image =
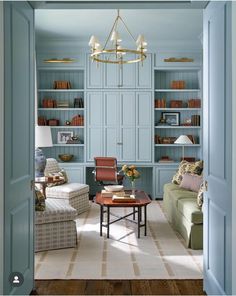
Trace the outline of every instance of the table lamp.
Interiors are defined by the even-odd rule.
[[[182,160],[184,160],[184,145],[190,144],[194,144],[193,143],[189,138],[187,135],[180,135],[176,140],[174,143],[177,144],[182,145]]]
[[[35,177],[43,177],[46,164],[46,158],[43,153],[43,151],[38,147],[52,147],[53,145],[52,141],[51,130],[50,126],[35,126],[35,173]]]

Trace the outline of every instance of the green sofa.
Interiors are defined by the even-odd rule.
[[[164,208],[167,218],[172,225],[174,229],[180,233],[186,242],[186,246],[192,249],[203,249],[203,214],[201,210],[197,204],[197,193],[179,187],[179,186],[172,183],[164,184],[164,191],[163,202]]]

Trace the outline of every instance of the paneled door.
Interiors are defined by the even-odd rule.
[[[124,161],[135,161],[136,159],[135,138],[136,140],[135,127],[135,105],[136,107],[135,98],[135,94],[134,92],[130,92],[126,91],[128,92],[121,92],[120,97],[120,146],[121,160]]]
[[[204,135],[203,139],[204,153],[204,172],[205,178],[208,183],[208,189],[204,196],[204,289],[207,294],[224,295],[231,295],[232,289],[232,218],[231,214],[232,210],[232,157],[231,144],[232,114],[231,110],[232,98],[231,91],[232,87],[231,83],[231,42],[230,38],[231,16],[231,3],[225,1],[221,2],[211,2],[204,12],[204,117]]]
[[[119,116],[120,112],[119,107],[119,92],[108,92],[104,93],[104,145],[105,155],[111,157],[116,157],[119,161],[120,159],[120,151],[119,147],[120,143],[119,128]]]
[[[151,162],[152,158],[152,114],[153,106],[152,93],[150,92],[137,92],[136,95],[136,160],[139,161],[147,162]]]
[[[35,49],[34,42],[34,11],[28,2],[13,2],[4,2],[4,26],[5,70],[4,85],[5,97],[4,108],[5,118],[4,122],[5,134],[5,161],[4,165],[5,175],[5,189],[4,210],[5,214],[4,233],[4,244],[5,248],[4,253],[4,294],[15,294],[28,295],[33,288],[34,280],[34,250],[33,246],[34,210],[34,201],[33,188],[31,180],[34,180],[34,70],[34,53]],[[14,284],[14,275],[19,277]]]
[[[103,94],[99,92],[88,92],[87,95],[87,112],[86,116],[87,120],[87,150],[86,148],[87,161],[93,161],[95,156],[100,156],[104,155],[103,142]]]

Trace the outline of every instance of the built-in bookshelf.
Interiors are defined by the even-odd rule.
[[[202,93],[201,70],[198,68],[186,68],[161,69],[155,68],[154,71],[154,115],[154,158],[155,162],[159,162],[162,158],[167,156],[175,163],[180,162],[182,155],[182,146],[173,142],[181,135],[189,135],[194,144],[185,145],[185,157],[200,159],[202,154]]]
[[[85,160],[85,135],[84,128],[85,122],[84,118],[85,114],[84,109],[85,111],[85,84],[84,69],[76,69],[64,68],[60,69],[46,68],[38,68],[38,75],[37,79],[38,83],[38,120],[39,124],[51,125],[51,130],[53,143],[53,147],[43,148],[46,158],[51,157],[55,158],[60,162],[58,155],[61,154],[73,154],[73,158],[72,162],[79,163],[83,163]],[[71,87],[67,89],[55,89],[54,81],[68,81]],[[77,140],[69,143],[60,141],[60,135],[64,136],[63,133],[72,135],[77,137]],[[76,98],[78,102],[74,102]]]

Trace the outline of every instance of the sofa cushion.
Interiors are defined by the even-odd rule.
[[[46,204],[45,209],[46,210],[42,211],[35,212],[35,224],[40,224],[56,222],[68,221],[76,219],[77,213],[76,209],[75,209],[61,200],[53,199],[46,199]]]
[[[179,190],[174,190],[169,192],[169,194],[176,207],[177,207],[177,203],[178,201],[183,199],[187,199],[192,198],[190,199],[195,199],[195,203],[196,203],[197,193],[195,192],[190,191],[185,189],[179,188]]]
[[[51,187],[46,188],[46,195],[47,197],[67,199],[89,192],[89,186],[85,184],[75,183],[68,183],[58,186]]]
[[[165,191],[168,191],[179,190],[179,188],[180,190],[179,185],[172,183],[167,183],[165,184],[164,184],[163,188],[165,193]]]
[[[186,198],[184,199],[179,199],[177,203],[177,207],[179,212],[190,222],[194,224],[202,224],[203,222],[203,215],[202,211],[198,208],[196,198]]]
[[[198,175],[189,174],[185,174],[184,173],[183,178],[179,186],[182,188],[187,189],[191,191],[198,192],[200,188],[203,181],[203,177]]]
[[[38,211],[44,211],[45,209],[45,197],[43,193],[35,186],[35,210]]]

